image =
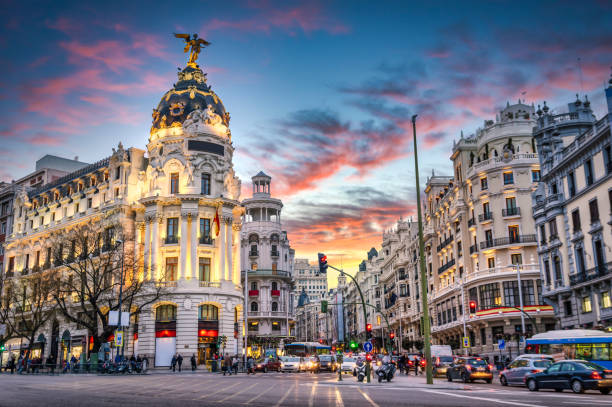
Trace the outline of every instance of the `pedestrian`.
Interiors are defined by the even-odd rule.
[[[11,371],[11,374],[14,374],[15,368],[15,359],[12,355],[9,361],[9,367]]]
[[[254,361],[252,357],[253,356],[249,356],[247,360],[247,375],[252,373],[253,375],[255,374],[254,365]]]
[[[174,354],[172,357],[171,361],[171,365],[170,369],[174,372],[176,371],[177,358],[177,354]]]
[[[181,354],[178,354],[177,359],[179,372],[181,372],[182,365],[183,361],[183,358]]]
[[[192,371],[195,371],[197,367],[196,363],[196,359],[195,354],[196,353],[192,354],[191,359],[190,357]]]
[[[230,376],[231,374],[231,361],[228,355],[224,355],[223,360],[223,375],[225,376],[227,372]]]
[[[415,355],[414,360],[415,376],[418,376],[419,372],[420,357],[416,356]]]
[[[76,358],[73,354],[70,360],[70,365],[73,371],[76,370],[77,366],[77,364],[78,360]]]
[[[406,362],[406,358],[405,358],[404,354],[401,354],[398,360],[399,368],[400,372],[400,376],[404,371]]]
[[[232,358],[232,369],[235,375],[239,374],[238,373],[238,366],[239,362],[237,357],[235,354]]]

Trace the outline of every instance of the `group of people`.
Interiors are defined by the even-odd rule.
[[[400,374],[405,373],[406,375],[410,374],[411,370],[414,370],[415,377],[416,376],[422,373],[423,364],[425,359],[419,355],[409,355],[401,354],[398,360],[398,366]]]

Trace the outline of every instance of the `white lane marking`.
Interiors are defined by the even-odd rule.
[[[256,386],[259,383],[254,383],[242,389],[237,392],[232,393],[230,394],[226,397],[218,401],[219,403],[227,400],[244,392]]]
[[[222,391],[227,390],[236,386],[240,384],[242,384],[242,382],[237,382],[229,386],[220,388],[220,389],[211,393],[205,394],[198,398],[201,399],[207,398],[218,393]]]
[[[372,400],[369,395],[364,392],[361,388],[358,388],[358,390],[367,401],[374,407],[379,407],[379,405]]]
[[[313,407],[314,403],[314,398],[316,390],[316,388],[318,384],[317,382],[314,382],[312,386],[311,393],[309,399],[309,404],[308,402],[309,407]]]
[[[519,406],[536,407],[545,407],[538,404],[529,404],[517,402],[506,401],[498,399],[491,398],[470,396],[451,393],[439,391],[432,389],[421,389],[423,391],[435,394],[442,394],[454,397],[488,401],[489,402],[494,402],[502,404],[506,404]]]
[[[296,385],[291,385],[291,386],[283,396],[277,403],[275,406],[276,407],[278,407],[282,405],[282,404],[289,395],[295,386]]]
[[[271,390],[271,386],[270,388],[264,388],[264,390],[255,396],[243,403],[241,404],[248,405],[255,400],[267,393]]]
[[[338,388],[338,387],[335,388],[336,400],[336,407],[344,407],[344,403],[343,402],[342,397]]]

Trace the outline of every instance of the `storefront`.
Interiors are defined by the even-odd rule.
[[[171,364],[172,357],[176,352],[176,321],[177,307],[173,305],[170,304],[166,305],[161,305],[156,308],[155,337],[155,366],[170,366]]]
[[[218,353],[219,312],[218,307],[212,304],[204,304],[199,306],[198,313],[198,364],[207,364],[210,369],[210,362],[214,359],[214,355]]]

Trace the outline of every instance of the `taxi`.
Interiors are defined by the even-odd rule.
[[[447,368],[446,377],[449,382],[458,379],[462,380],[464,383],[471,382],[475,380],[483,380],[487,383],[492,383],[493,377],[493,366],[487,363],[484,359],[477,357],[460,357],[462,358],[457,358],[455,362]]]

